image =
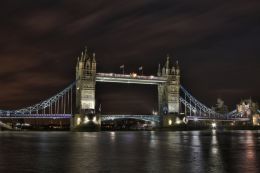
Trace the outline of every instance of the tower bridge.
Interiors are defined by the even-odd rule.
[[[76,80],[62,91],[48,99],[34,105],[25,108],[14,110],[0,110],[0,119],[17,118],[40,118],[59,119],[70,118],[72,129],[94,119],[96,123],[100,125],[102,121],[121,119],[136,119],[156,122],[165,127],[170,126],[172,121],[181,114],[189,121],[205,120],[220,121],[250,121],[252,118],[247,114],[244,113],[249,111],[244,109],[242,112],[236,109],[226,114],[220,114],[199,101],[186,90],[180,83],[180,68],[177,62],[171,65],[169,56],[166,57],[166,61],[162,68],[160,64],[158,65],[157,76],[152,75],[148,76],[133,74],[98,73],[96,71],[96,59],[95,54],[90,54],[85,48],[85,50],[78,59],[76,67]],[[158,115],[103,115],[98,111],[96,111],[96,82],[104,83],[104,82],[128,84],[156,85],[158,92]]]

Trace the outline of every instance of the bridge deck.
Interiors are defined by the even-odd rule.
[[[1,116],[0,114],[0,119],[21,119],[25,118],[26,119],[67,119],[71,118],[71,114],[19,114],[17,115],[7,115]]]
[[[218,121],[247,121],[251,120],[249,118],[235,117],[226,118],[220,117],[206,117],[200,116],[202,117],[196,116],[186,116],[187,119],[191,121],[205,121],[209,120]]]
[[[97,73],[96,76],[96,81],[98,82],[102,82],[119,83],[127,83],[140,84],[144,84],[157,85],[163,83],[164,83],[167,81],[166,78],[162,77],[151,76],[147,76],[131,75],[118,74],[110,73]]]
[[[159,122],[160,120],[160,116],[156,115],[102,115],[101,118],[102,121],[105,121],[112,120],[112,121],[116,119],[134,119],[146,121]]]
[[[70,114],[20,114],[18,115],[0,115],[0,119],[67,119],[71,118],[72,115]],[[158,115],[101,115],[102,122],[103,121],[119,119],[137,119],[146,121],[150,121],[159,122],[160,120],[160,116]],[[227,118],[223,117],[217,117],[199,116],[186,116],[186,118],[190,121],[205,121],[209,120],[220,121],[247,121],[251,120],[249,118],[239,117],[231,117]]]

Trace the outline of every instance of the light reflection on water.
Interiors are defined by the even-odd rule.
[[[82,133],[60,132],[0,132],[0,172],[85,172],[151,172],[211,172],[259,172],[260,154],[260,143],[259,132],[255,131],[235,131],[219,132],[214,130],[212,131],[154,132],[104,132]]]

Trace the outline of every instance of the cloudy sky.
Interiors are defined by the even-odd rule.
[[[64,1],[60,0],[10,0],[1,3],[0,12],[0,109],[18,108],[36,103],[53,95],[64,88],[75,79],[75,70],[76,58],[87,44],[90,51],[96,53],[98,72],[113,72],[120,73],[119,65],[125,64],[126,72],[132,72],[142,65],[146,75],[156,74],[158,63],[164,63],[167,54],[171,54],[171,61],[179,61],[181,68],[181,84],[186,88],[197,98],[208,106],[214,105],[218,97],[224,98],[225,103],[233,108],[243,98],[251,97],[260,102],[260,46],[260,0],[219,0],[215,1],[201,0],[133,0],[129,1],[121,0],[108,1],[104,0],[87,1],[83,0]],[[157,105],[157,88],[149,86],[107,84],[103,85],[97,84],[97,101],[102,104],[104,112],[110,112],[149,113]]]

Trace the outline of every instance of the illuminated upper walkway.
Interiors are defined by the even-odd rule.
[[[142,84],[146,84],[157,85],[163,83],[164,83],[168,80],[164,77],[150,76],[142,76],[135,74],[124,74],[106,73],[97,73],[96,76],[96,81],[98,82],[102,82],[119,83],[125,83]]]
[[[155,122],[159,123],[160,119],[160,116],[156,115],[102,115],[101,118],[102,121],[112,121],[118,119],[133,119],[146,121]]]

